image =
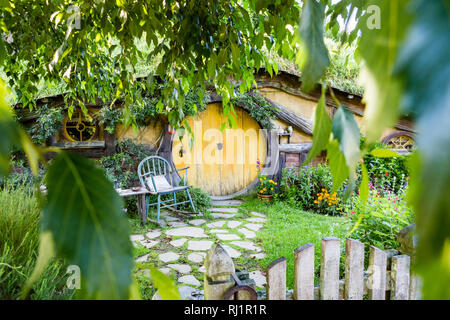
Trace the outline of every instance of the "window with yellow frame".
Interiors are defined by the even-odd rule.
[[[64,138],[71,142],[87,142],[94,141],[103,140],[103,132],[102,127],[98,125],[94,118],[95,110],[91,109],[85,115],[82,110],[78,110],[74,111],[71,118],[67,114],[64,120],[62,132],[64,136]]]

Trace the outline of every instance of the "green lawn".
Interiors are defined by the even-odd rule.
[[[284,256],[287,260],[287,287],[293,289],[294,261],[294,251],[297,247],[310,242],[314,244],[315,248],[315,260],[316,282],[320,265],[320,253],[321,239],[328,236],[333,236],[341,239],[341,250],[343,251],[345,244],[345,236],[348,231],[350,226],[345,218],[341,217],[320,215],[298,209],[281,202],[275,202],[268,204],[260,201],[254,196],[245,197],[245,203],[240,207],[251,211],[255,211],[263,213],[267,215],[267,221],[263,229],[257,234],[258,242],[263,248],[267,255],[264,259],[259,262],[262,268],[266,268],[271,262],[280,257]],[[342,268],[342,259],[341,261],[341,270]]]

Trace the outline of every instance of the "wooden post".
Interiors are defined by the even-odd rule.
[[[146,224],[146,213],[147,215],[146,208],[146,194],[138,194],[137,197],[137,208],[138,214],[141,219],[141,224],[144,225]]]
[[[267,271],[267,300],[286,300],[286,257],[281,257],[274,261],[268,266]]]
[[[369,269],[368,289],[369,293],[369,298],[372,300],[386,300],[386,276],[387,260],[387,256],[385,252],[373,246],[370,246]]]
[[[409,300],[410,273],[410,257],[406,255],[401,255],[392,257],[391,278],[391,300]]]
[[[321,300],[335,300],[339,299],[339,272],[340,250],[340,242],[338,238],[332,237],[327,237],[322,239],[321,252],[320,286],[320,294]]]
[[[346,239],[346,250],[345,273],[344,296],[346,300],[363,300],[364,282],[364,244],[359,241],[351,239]]]
[[[296,300],[314,300],[314,246],[312,243],[308,243],[294,250],[295,257],[294,274],[294,296]]]
[[[417,274],[411,273],[410,284],[409,295],[409,299],[412,300],[421,300],[421,294],[422,280]]]
[[[231,258],[225,250],[220,244],[215,244],[209,251],[205,259],[205,264],[206,271],[204,275],[204,296],[205,300],[222,300],[226,292],[236,285],[231,275],[231,274],[235,273],[235,269],[234,264]]]

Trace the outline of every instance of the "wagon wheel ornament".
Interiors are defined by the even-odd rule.
[[[241,291],[247,291],[250,295],[250,299],[248,300],[257,300],[257,294],[255,290],[251,287],[247,285],[243,285],[242,283],[235,273],[232,276],[236,283],[236,285],[226,292],[224,296],[224,300],[230,300],[233,296],[234,300],[238,300],[238,292]]]
[[[72,141],[77,142],[82,142],[89,141],[93,139],[97,130],[97,127],[93,121],[91,116],[88,114],[89,119],[83,116],[82,111],[76,111],[71,120],[67,115],[64,124],[64,132],[67,138]]]

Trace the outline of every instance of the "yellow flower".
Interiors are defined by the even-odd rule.
[[[314,203],[318,204],[318,201],[316,200],[314,200]]]
[[[273,187],[270,189],[273,190]]]
[[[322,197],[318,197],[318,200],[322,200]]]

